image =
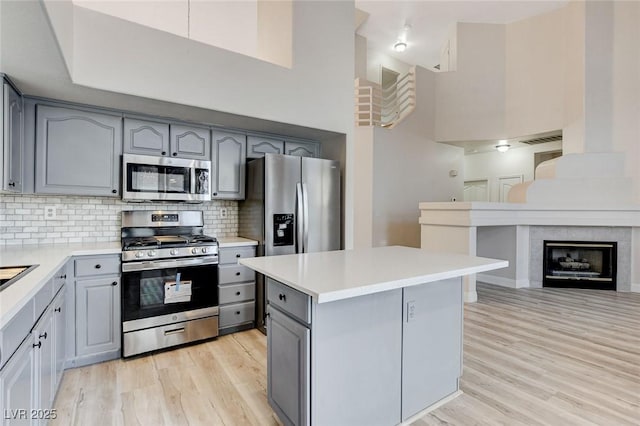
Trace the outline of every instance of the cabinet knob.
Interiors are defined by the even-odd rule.
[[[239,292],[238,290],[236,293],[236,296],[240,296],[241,294],[240,290]]]
[[[95,267],[96,269],[100,269],[101,268],[101,264],[96,264]]]
[[[279,294],[279,300],[286,302],[286,295],[284,294]]]
[[[239,254],[238,252],[236,255],[236,258],[240,258],[241,256],[240,252]]]
[[[55,308],[54,311],[55,312],[59,312],[57,313],[61,312],[61,307],[57,307],[59,308]]]
[[[236,315],[240,315],[240,311],[236,311],[235,313]]]
[[[113,194],[116,194],[117,192],[116,188],[115,190],[114,188],[112,191]]]
[[[165,156],[167,154],[166,151],[162,151],[161,155]]]
[[[240,272],[236,272],[235,274],[236,276],[240,276],[242,274]]]
[[[217,192],[215,192],[211,195],[216,196],[218,195]]]
[[[177,154],[178,153],[174,152],[173,151],[172,156],[176,157],[174,156],[177,156]]]
[[[39,341],[37,344],[35,344],[31,345],[35,348],[38,347],[36,348],[40,348],[42,344],[43,343]]]
[[[47,332],[44,333],[39,335],[39,338],[42,338],[47,339]]]
[[[117,286],[117,281],[113,281],[112,284],[112,286]]]

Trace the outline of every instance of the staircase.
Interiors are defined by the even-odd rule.
[[[393,84],[383,89],[379,84],[358,78],[355,81],[355,122],[357,126],[377,126],[391,129],[409,115],[415,108],[416,103],[415,88],[415,69],[413,66],[407,73],[402,76]]]

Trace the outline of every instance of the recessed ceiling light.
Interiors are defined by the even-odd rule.
[[[397,42],[393,47],[393,49],[397,52],[404,52],[407,48],[407,43],[403,42]]]

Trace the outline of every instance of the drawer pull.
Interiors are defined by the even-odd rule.
[[[280,300],[284,302],[286,302],[286,295],[281,293],[280,293],[278,297],[279,299]]]
[[[38,347],[36,348],[40,348],[42,344],[43,343],[39,341],[37,344],[35,344],[31,345],[35,348]]]
[[[171,330],[168,330],[164,331],[164,335],[167,336],[175,334],[183,333],[185,332],[185,328],[183,327],[180,328]]]
[[[61,307],[57,307],[59,308],[55,308],[54,311],[55,312],[56,312],[60,313],[61,311]]]
[[[67,275],[66,277],[66,274],[60,276],[57,278],[62,279],[66,279]]]
[[[96,269],[100,269],[101,268],[101,264],[96,264],[95,267]]]
[[[44,338],[46,340],[48,336],[47,333],[47,332],[44,333],[39,335],[39,338]]]
[[[241,294],[240,290],[239,292],[238,290],[235,294],[237,295],[235,296],[240,296]]]

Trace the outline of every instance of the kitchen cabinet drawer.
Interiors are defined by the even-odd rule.
[[[9,358],[14,352],[29,333],[34,323],[34,302],[32,298],[10,321],[0,332],[0,366],[4,365]]]
[[[255,299],[255,282],[247,283],[219,286],[219,303],[220,305],[251,300]]]
[[[101,256],[77,259],[75,261],[75,277],[86,276],[116,274],[120,274],[120,258],[118,254],[113,256]]]
[[[39,290],[34,299],[35,300],[35,304],[34,319],[37,320],[52,300],[54,295],[53,288],[53,279],[49,279],[42,289]]]
[[[248,322],[254,321],[255,317],[255,305],[253,301],[249,302],[241,303],[231,305],[221,306],[219,313],[219,327],[221,328],[233,326]]]
[[[247,247],[241,247],[221,248],[219,251],[219,260],[220,264],[237,264],[238,259],[242,258],[246,258],[255,257],[255,247],[251,246]]]
[[[244,266],[240,265],[219,265],[219,282],[221,285],[226,284],[242,282],[255,280],[255,275],[254,271]]]
[[[267,277],[267,297],[268,303],[275,306],[281,310],[307,324],[311,324],[310,309],[311,297],[299,291]]]

